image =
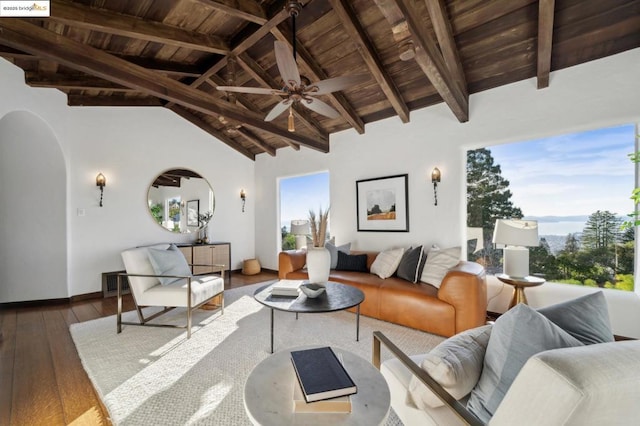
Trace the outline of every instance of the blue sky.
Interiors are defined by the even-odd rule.
[[[328,172],[318,173],[280,179],[281,226],[286,226],[289,231],[291,220],[300,219],[307,219],[309,211],[312,208],[317,214],[320,207],[324,210],[330,206],[329,176]]]
[[[487,147],[491,152],[495,162],[501,166],[502,176],[509,180],[514,205],[521,208],[525,216],[567,215],[589,215],[598,210],[608,210],[621,216],[633,211],[633,204],[629,197],[634,186],[634,165],[627,156],[634,151],[634,124],[614,127],[573,134],[560,135],[542,139]]]

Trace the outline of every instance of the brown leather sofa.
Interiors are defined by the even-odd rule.
[[[370,273],[335,270],[330,271],[330,280],[350,285],[362,289],[366,298],[360,307],[360,314],[421,330],[442,336],[449,337],[464,330],[484,325],[486,321],[487,296],[485,272],[482,266],[474,262],[462,261],[457,266],[449,270],[439,288],[423,283],[415,284],[397,277],[382,279]],[[306,262],[306,250],[290,250],[279,253],[279,279],[308,279],[307,272],[303,268]],[[370,268],[378,253],[369,251],[351,251],[352,254],[367,254],[367,267]]]

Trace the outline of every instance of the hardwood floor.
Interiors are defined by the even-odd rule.
[[[108,415],[83,368],[70,335],[69,326],[74,323],[86,321],[116,314],[116,297],[87,300],[66,304],[4,309],[0,309],[0,330],[2,338],[0,342],[0,425],[44,425],[48,426],[67,425],[110,425]],[[234,272],[230,280],[225,280],[225,290],[277,278],[277,274],[264,271],[257,275],[245,276]],[[134,309],[132,299],[126,295],[123,306],[126,311]]]

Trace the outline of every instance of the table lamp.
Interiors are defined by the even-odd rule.
[[[517,219],[498,219],[494,228],[493,243],[499,245],[504,245],[504,261],[503,270],[505,274],[511,277],[525,277],[529,275],[529,246],[538,246],[539,242],[538,237],[538,226],[537,221]]]
[[[308,234],[309,236],[310,230],[310,224],[308,220],[291,220],[291,234],[296,235],[296,249],[298,250],[306,247],[306,238]]]

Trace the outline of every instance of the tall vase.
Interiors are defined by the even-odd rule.
[[[330,270],[330,262],[331,260],[329,251],[323,247],[309,247],[307,251],[306,261],[309,280],[310,283],[324,285],[328,281]]]

